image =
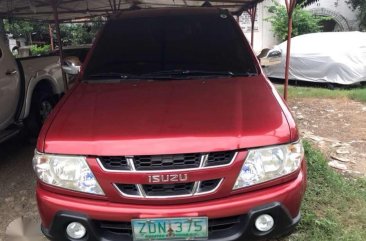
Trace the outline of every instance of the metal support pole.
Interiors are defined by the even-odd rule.
[[[49,24],[49,31],[50,41],[50,45],[52,52],[54,49],[54,43],[53,34],[53,30],[51,24]]]
[[[291,41],[292,27],[292,23],[293,11],[296,5],[296,0],[285,0],[287,12],[288,14],[288,26],[287,45],[286,57],[285,74],[284,93],[284,98],[287,102],[288,96],[288,89],[289,75],[290,59]]]
[[[236,15],[236,20],[239,25],[240,23],[240,15]]]
[[[251,45],[253,49],[254,41],[254,29],[256,16],[257,8],[257,4],[254,4],[252,7],[247,10],[248,13],[250,17],[251,23]]]
[[[117,12],[117,4],[116,0],[113,0],[113,11],[114,13]]]
[[[68,85],[66,76],[63,70],[62,69],[62,65],[64,61],[62,42],[61,35],[59,18],[58,13],[58,5],[56,0],[53,0],[52,3],[55,24],[56,34],[59,46],[60,65],[61,70],[65,89],[65,93],[66,93],[68,89]]]
[[[292,16],[289,16],[288,21],[288,29],[287,46],[286,57],[285,74],[285,79],[284,94],[284,98],[287,102],[288,96],[288,90],[289,74],[290,56],[291,41],[292,25]]]
[[[0,19],[0,38],[2,39],[7,43],[6,31],[5,30],[4,20],[1,18]]]

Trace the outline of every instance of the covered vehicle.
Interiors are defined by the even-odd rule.
[[[293,38],[291,44],[291,53],[289,75],[289,79],[313,82],[326,83],[332,83],[346,85],[350,85],[366,81],[366,33],[358,32],[329,32],[325,33],[315,33],[298,36]],[[265,68],[266,75],[271,78],[279,78],[283,79],[285,74],[286,50],[287,41],[273,48],[281,53],[281,60],[280,64],[269,66]]]

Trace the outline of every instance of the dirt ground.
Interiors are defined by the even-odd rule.
[[[356,176],[366,176],[366,105],[346,99],[291,99],[289,104],[300,127],[301,133],[304,138],[314,143],[322,149],[327,155],[329,159],[329,164],[339,171]],[[34,190],[35,188],[35,177],[32,170],[31,161],[35,146],[19,138],[0,144],[0,241],[5,241],[5,231],[8,225],[14,220],[23,216],[32,220],[36,223],[39,222]],[[32,239],[32,241],[40,241],[46,240],[43,238]]]
[[[327,156],[329,160],[328,165],[341,172],[353,176],[366,177],[366,105],[358,102],[347,99],[323,99],[303,98],[301,99],[293,99],[289,101],[290,107],[297,121],[302,137],[316,144]]]
[[[33,173],[31,162],[35,147],[27,142],[19,138],[0,144],[0,241],[3,241],[5,237],[5,230],[10,222],[19,217],[24,216],[36,220],[38,219],[38,215],[35,198],[35,177]]]

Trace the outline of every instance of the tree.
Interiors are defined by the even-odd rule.
[[[63,43],[65,45],[75,45],[88,44],[92,43],[92,42],[95,37],[97,33],[104,23],[103,19],[101,18],[95,18],[91,20],[93,21],[92,22],[82,23],[67,23],[63,24],[60,26]]]
[[[35,41],[38,44],[43,45],[50,42],[49,28],[47,23],[37,22],[24,21],[22,20],[13,19],[4,21],[5,27],[6,32],[12,34],[14,38],[25,38],[31,46]],[[75,45],[86,44],[91,43],[95,36],[97,32],[104,23],[103,18],[96,18],[91,20],[93,22],[85,23],[65,23],[60,25],[62,41],[63,41],[63,45]],[[53,38],[57,40],[55,29],[53,32]]]
[[[293,37],[304,34],[318,32],[322,31],[322,27],[321,22],[325,20],[329,20],[329,17],[317,16],[313,15],[312,13],[302,8],[301,5],[297,5],[294,10],[293,15],[293,26],[292,35]],[[288,17],[286,7],[274,1],[274,5],[268,7],[268,12],[273,14],[264,20],[271,22],[273,29],[275,37],[276,36],[282,41],[287,40],[288,28]]]
[[[22,20],[12,19],[10,20],[5,20],[5,29],[7,33],[12,33],[14,38],[25,38],[31,45],[33,41],[33,35],[37,35],[37,40],[42,42],[43,36],[47,36],[48,32],[48,29],[46,24],[39,22],[31,22]]]
[[[364,0],[349,0],[347,3],[350,5],[353,10],[359,10],[359,14],[358,15],[360,22],[360,28],[364,30],[366,30],[366,1]]]

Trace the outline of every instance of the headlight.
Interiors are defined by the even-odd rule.
[[[105,195],[98,183],[89,167],[86,162],[86,158],[77,156],[67,156],[49,155],[36,152],[33,161],[33,167],[38,178],[42,181],[48,184],[59,187],[76,191],[100,195]]]
[[[272,180],[291,173],[295,171],[300,167],[304,154],[304,150],[301,142],[291,144],[276,146],[266,148],[254,149],[250,150],[242,168],[233,189],[237,189],[250,186]]]

